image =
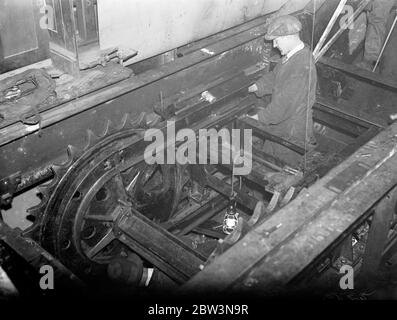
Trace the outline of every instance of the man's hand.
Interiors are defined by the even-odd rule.
[[[252,93],[258,91],[258,88],[256,84],[251,85],[248,89],[248,92]]]

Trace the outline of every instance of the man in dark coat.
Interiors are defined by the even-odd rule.
[[[300,21],[295,17],[287,15],[276,18],[270,23],[266,36],[266,40],[273,40],[274,47],[279,49],[283,57],[272,72],[267,73],[253,85],[249,87],[249,92],[253,92],[259,97],[271,94],[273,99],[268,106],[259,108],[258,119],[265,125],[268,132],[288,139],[308,148],[315,144],[313,132],[312,107],[315,101],[317,78],[316,68],[311,50],[301,40],[299,34],[302,28]],[[290,165],[296,166],[301,157],[295,152],[274,142],[266,141],[263,148],[265,152],[283,160]]]
[[[391,35],[385,48],[381,62],[380,69],[380,73],[384,76],[389,78],[395,80],[397,79],[397,61],[396,57],[397,47],[397,25],[394,25],[392,32],[391,30]],[[395,2],[395,6],[391,12],[386,28],[387,31],[389,32],[393,26],[394,21],[397,15],[397,0]]]
[[[381,52],[382,47],[389,31],[392,25],[388,25],[388,20],[393,7],[397,5],[397,0],[373,0],[368,4],[367,17],[367,26],[363,59],[356,64],[357,66],[367,70],[372,71],[377,60]]]

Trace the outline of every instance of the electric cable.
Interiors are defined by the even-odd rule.
[[[308,137],[308,133],[309,113],[310,93],[310,89],[312,78],[312,69],[313,67],[311,61],[310,61],[313,57],[309,56],[309,75],[308,84],[307,101],[306,116],[305,137],[304,152],[305,150],[304,159],[304,172],[308,171],[307,170],[307,155]],[[314,32],[316,17],[316,2],[317,1],[313,0],[313,13],[312,32],[310,48],[311,46],[311,52],[313,52],[314,44]]]

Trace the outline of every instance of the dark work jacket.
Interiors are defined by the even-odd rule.
[[[303,143],[304,143],[307,136],[307,143],[315,143],[313,132],[312,107],[315,101],[315,97],[317,81],[317,74],[312,53],[306,45],[304,48],[293,55],[289,60],[281,59],[276,66],[273,71],[266,74],[256,82],[258,88],[257,95],[261,97],[267,94],[272,94],[272,102],[265,108],[259,108],[258,116],[260,121],[268,127],[269,132],[278,135]]]

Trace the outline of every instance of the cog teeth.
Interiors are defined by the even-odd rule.
[[[111,121],[109,120],[107,120],[104,133],[103,133],[102,137],[105,137],[115,132],[116,130]]]
[[[47,190],[50,190],[52,192],[55,187],[56,187],[59,182],[59,180],[55,178],[54,178],[45,186]]]
[[[40,217],[41,215],[44,211],[46,207],[47,201],[45,201],[49,199],[44,199],[44,196],[43,198],[39,204],[30,208],[27,209],[27,213],[31,216],[35,217],[36,218]]]
[[[47,187],[45,186],[38,186],[37,188],[40,194],[41,193],[43,197],[43,199],[49,199],[49,191]]]
[[[68,157],[68,161],[66,165],[64,166],[69,166],[76,160],[80,157],[81,153],[79,149],[71,145],[68,145],[67,150]]]
[[[137,120],[133,123],[133,127],[140,128],[146,128],[147,123],[146,118],[146,112],[142,112],[139,116]]]
[[[122,130],[127,128],[131,125],[132,119],[131,121],[131,117],[129,113],[128,113],[124,115],[121,121],[121,125],[116,129],[118,130]]]
[[[34,240],[34,241],[38,241],[39,240],[39,236],[40,226],[38,223],[34,223],[33,225],[24,230],[21,234],[23,237],[27,237]]]
[[[30,215],[36,217],[37,217],[39,212],[39,208],[41,207],[41,203],[33,207],[29,208],[26,210],[29,216]]]
[[[87,144],[85,148],[85,150],[96,144],[99,140],[101,138],[96,135],[95,135],[93,131],[89,129],[87,129]]]

